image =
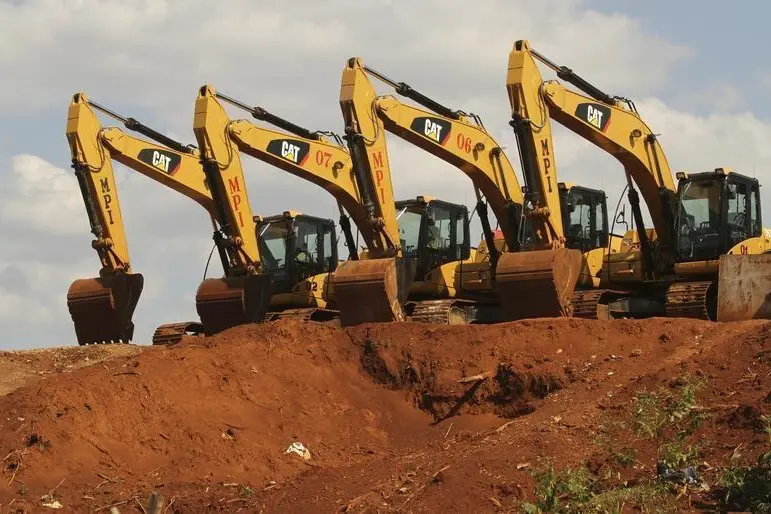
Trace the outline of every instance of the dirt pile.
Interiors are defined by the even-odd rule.
[[[0,351],[0,396],[7,394],[21,386],[53,373],[65,373],[83,367],[95,364],[101,361],[119,356],[132,355],[140,352],[143,347],[128,345],[93,345],[95,346],[45,349],[12,352]]]
[[[76,512],[118,505],[122,512],[141,512],[140,505],[152,490],[161,492],[172,505],[167,512],[242,511],[246,512],[377,511],[493,511],[519,508],[521,500],[533,497],[532,470],[551,457],[563,468],[590,462],[595,472],[612,468],[613,445],[597,443],[604,439],[631,445],[637,452],[630,478],[653,475],[657,449],[621,431],[611,422],[624,416],[640,391],[675,387],[687,376],[705,380],[699,396],[711,415],[698,430],[710,442],[699,457],[710,462],[731,453],[741,441],[744,460],[754,459],[763,448],[762,415],[771,411],[771,324],[760,322],[721,325],[687,320],[591,321],[562,319],[526,321],[492,326],[443,327],[414,324],[367,325],[343,330],[323,325],[286,322],[237,328],[207,340],[190,339],[174,347],[149,349],[63,374],[52,374],[0,398],[1,507],[36,512],[45,494]],[[283,451],[295,440],[304,444],[313,455],[309,461]]]

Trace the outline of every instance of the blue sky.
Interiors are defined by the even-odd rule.
[[[644,2],[625,0],[587,0],[585,6],[609,13],[620,13],[639,19],[646,31],[673,42],[693,48],[693,56],[672,70],[672,83],[679,87],[663,86],[655,93],[665,101],[687,101],[688,90],[699,90],[714,84],[729,84],[739,91],[744,101],[744,106],[758,116],[767,119],[771,118],[771,81],[768,76],[771,72],[771,63],[766,54],[771,45],[771,31],[768,24],[771,19],[771,3],[763,0],[745,0],[733,2],[700,1],[694,0],[666,1],[659,0]],[[701,105],[693,107],[706,113],[709,107]]]
[[[206,82],[250,104],[260,105],[312,129],[342,130],[338,100],[340,71],[347,58],[358,55],[375,68],[455,108],[476,112],[516,163],[517,153],[508,122],[510,114],[504,86],[507,55],[515,39],[529,39],[533,46],[609,93],[634,97],[643,116],[659,134],[673,169],[700,171],[727,165],[771,182],[771,67],[769,63],[771,4],[759,1],[728,2],[587,0],[488,0],[469,9],[467,0],[331,0],[327,2],[297,0],[291,12],[246,0],[150,0],[0,1],[0,125],[0,307],[1,349],[75,344],[64,295],[75,278],[94,276],[99,269],[84,211],[71,170],[64,130],[68,100],[78,89],[122,114],[130,115],[183,142],[195,142],[191,129],[193,101],[198,87]],[[145,343],[157,324],[195,318],[194,295],[212,242],[208,220],[201,207],[118,164],[121,199],[134,269],[145,275],[145,290],[136,314],[137,342]],[[468,179],[449,165],[393,137],[388,143],[398,198],[426,193],[457,202],[471,201],[473,193]],[[254,160],[244,159],[252,208],[267,215],[290,208],[337,219],[334,200],[311,185]],[[615,205],[624,183],[617,161],[570,133],[558,131],[555,144],[560,179],[606,189],[610,205]],[[765,186],[766,213],[771,212],[770,186]]]

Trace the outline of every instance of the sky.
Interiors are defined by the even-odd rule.
[[[771,3],[755,0],[740,2],[588,0],[491,0],[471,4],[463,0],[369,0],[294,1],[290,10],[248,0],[0,0],[0,197],[0,350],[76,344],[65,295],[73,279],[97,276],[99,267],[82,201],[72,170],[64,131],[70,95],[83,90],[92,99],[187,144],[192,142],[193,103],[199,86],[207,84],[248,104],[259,105],[307,128],[343,132],[338,101],[340,74],[348,57],[360,56],[367,64],[449,106],[476,113],[516,164],[517,150],[508,123],[510,112],[505,90],[507,56],[515,40],[524,39],[549,58],[572,69],[606,92],[635,99],[639,112],[658,135],[673,170],[704,171],[724,165],[771,183],[771,67],[764,51],[771,46],[771,32],[763,25],[771,16]],[[147,343],[156,325],[196,318],[194,299],[212,245],[209,219],[199,205],[123,166],[115,164],[133,269],[145,276],[145,289],[134,317],[136,343]],[[468,177],[449,165],[391,135],[388,146],[397,198],[426,194],[473,206],[473,191]],[[250,202],[254,211],[268,216],[291,208],[337,220],[334,199],[312,185],[244,155]],[[559,179],[606,190],[610,207],[616,205],[625,180],[618,162],[570,132],[556,129],[555,148]],[[768,187],[761,189],[765,205],[771,205]],[[208,276],[221,272],[214,264]]]

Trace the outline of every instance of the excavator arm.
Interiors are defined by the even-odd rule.
[[[113,159],[193,199],[213,215],[214,206],[201,170],[199,159],[196,151],[158,133],[131,118],[124,118],[89,100],[84,93],[74,95],[69,107],[66,133],[70,148],[73,166],[85,204],[91,230],[95,237],[92,246],[97,252],[102,266],[98,278],[75,280],[68,290],[67,301],[79,344],[128,342],[132,339],[134,327],[132,317],[143,288],[143,276],[132,271],[116,182],[112,166]],[[93,109],[100,110],[122,121],[127,127],[162,143],[159,145],[129,136],[118,128],[109,127],[103,129]]]
[[[658,243],[664,251],[673,251],[673,207],[676,190],[669,165],[657,137],[637,113],[632,102],[623,98],[613,97],[593,86],[566,67],[557,65],[531,48],[527,41],[517,41],[509,57],[509,72],[507,81],[510,97],[518,90],[526,90],[525,96],[530,97],[530,103],[542,113],[541,119],[550,117],[567,128],[615,157],[624,167],[629,187],[629,197],[640,236],[640,242],[645,258],[652,259],[648,241],[639,207],[638,194],[633,186],[637,186],[648,208],[657,236]],[[536,60],[555,71],[558,77],[582,91],[585,95],[567,88],[557,81],[543,81],[537,65]],[[647,268],[653,269],[653,262],[647,262]]]
[[[345,125],[345,137],[353,163],[353,169],[360,187],[363,204],[372,225],[380,228],[380,237],[372,251],[375,257],[389,257],[399,255],[401,250],[398,225],[394,205],[395,201],[383,122],[372,112],[376,93],[367,77],[361,61],[357,58],[351,58],[342,73],[340,97],[340,103]]]
[[[376,94],[359,59],[350,58],[341,75],[340,104],[345,125],[345,136],[368,225],[378,234],[371,247],[366,260],[343,262],[338,268],[333,278],[333,284],[340,311],[341,325],[347,325],[365,322],[402,321],[405,317],[402,306],[406,298],[409,287],[415,276],[417,262],[413,258],[405,259],[399,232],[391,173],[383,124],[373,111]]]
[[[204,327],[205,334],[209,335],[240,324],[262,321],[269,307],[272,284],[270,275],[262,272],[259,247],[255,230],[256,226],[249,201],[238,148],[231,138],[228,129],[230,120],[208,86],[204,86],[199,89],[195,104],[194,131],[201,151],[201,164],[216,207],[216,216],[220,225],[221,237],[216,241],[224,260],[225,277],[208,279],[201,284],[196,295],[196,307]]]

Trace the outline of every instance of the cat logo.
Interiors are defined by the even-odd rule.
[[[437,118],[427,117],[416,117],[410,125],[410,129],[431,140],[441,145],[444,145],[448,138],[451,130],[451,126],[449,122]]]
[[[309,153],[309,144],[303,141],[287,139],[278,139],[270,141],[267,147],[267,152],[280,157],[297,165],[302,166],[305,162]]]
[[[173,175],[177,170],[181,161],[181,156],[172,152],[148,148],[145,148],[140,151],[137,158],[144,163],[149,165],[169,175]]]
[[[604,105],[591,103],[582,103],[577,106],[575,115],[595,128],[603,132],[605,132],[610,122],[611,112],[610,108]]]
[[[171,160],[169,156],[164,155],[157,151],[154,150],[152,160],[153,165],[162,170],[168,173],[170,160]]]
[[[281,156],[296,163],[298,162],[300,147],[285,141],[282,144],[281,152]]]

